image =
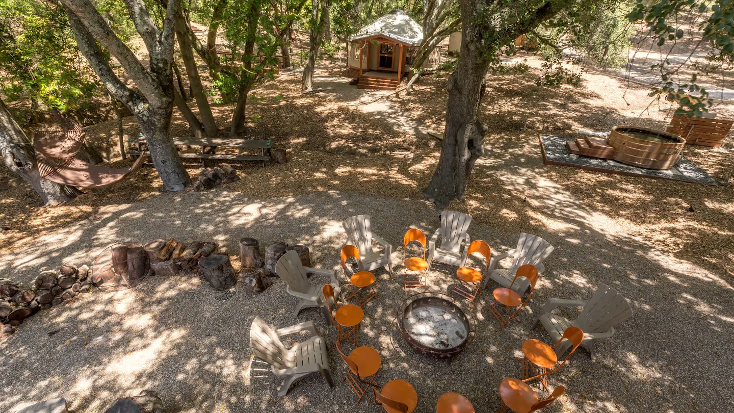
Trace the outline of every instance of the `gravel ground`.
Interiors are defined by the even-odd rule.
[[[550,340],[542,328],[532,329],[532,317],[549,297],[588,298],[599,283],[610,284],[630,300],[636,314],[620,326],[614,338],[597,345],[594,361],[582,350],[549,383],[567,386],[567,395],[546,410],[550,412],[732,412],[734,355],[716,343],[729,343],[734,332],[731,281],[696,265],[666,255],[629,236],[613,219],[589,208],[557,185],[541,181],[523,189],[533,200],[533,207],[543,211],[547,231],[536,233],[556,246],[521,324],[500,331],[488,308],[492,295],[485,290],[474,307],[463,305],[476,330],[465,351],[451,362],[434,361],[411,352],[395,328],[395,316],[404,298],[400,276],[377,271],[379,296],[368,305],[359,343],[377,348],[384,360],[377,377],[380,384],[399,377],[413,383],[419,394],[418,412],[432,412],[439,395],[452,390],[468,396],[479,412],[494,411],[500,406],[496,388],[503,377],[519,377],[521,341],[530,337]],[[330,390],[317,373],[301,381],[283,399],[276,396],[277,381],[262,362],[250,363],[249,326],[256,314],[278,327],[313,319],[329,344],[334,342],[335,332],[315,310],[306,310],[296,319],[291,312],[296,300],[286,294],[284,284],[278,281],[262,295],[253,296],[240,285],[228,292],[216,292],[196,278],[180,276],[148,279],[133,290],[99,290],[29,319],[14,335],[0,343],[0,411],[16,412],[27,403],[59,396],[66,397],[76,411],[104,411],[115,399],[147,388],[160,392],[166,405],[179,411],[256,412],[381,411],[370,401],[355,406],[356,397],[342,380],[346,369],[331,345],[330,360],[336,386]],[[396,245],[408,225],[436,228],[439,214],[425,202],[341,192],[325,192],[294,197],[252,198],[238,192],[216,190],[204,193],[162,194],[137,203],[102,206],[91,219],[47,233],[35,242],[0,256],[0,275],[29,281],[41,266],[89,262],[97,251],[112,243],[174,236],[184,240],[214,239],[234,253],[239,237],[253,236],[265,244],[277,240],[310,245],[314,264],[325,269],[337,264],[337,249],[343,237],[339,221],[356,213],[372,214],[375,232]],[[500,232],[488,225],[472,224],[470,235],[487,240],[496,252],[513,247],[519,234]],[[436,265],[429,278],[430,291],[445,292],[454,283],[453,268]],[[715,377],[715,383],[702,378]]]

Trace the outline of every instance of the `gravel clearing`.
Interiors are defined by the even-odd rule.
[[[476,331],[465,350],[450,362],[432,360],[414,353],[401,338],[394,321],[405,298],[400,275],[376,270],[378,296],[366,306],[366,319],[360,334],[360,344],[374,346],[383,357],[383,366],[377,377],[380,384],[399,377],[413,383],[419,394],[418,412],[432,412],[440,395],[451,390],[467,395],[479,412],[491,412],[500,407],[496,389],[502,378],[520,376],[521,342],[527,338],[549,339],[542,328],[532,329],[533,315],[549,297],[588,298],[599,283],[612,285],[631,301],[636,314],[620,326],[614,338],[597,344],[594,360],[580,350],[566,367],[549,379],[552,386],[565,385],[568,393],[548,412],[732,412],[734,354],[717,344],[731,342],[734,303],[730,280],[693,263],[671,257],[632,237],[611,218],[588,207],[558,186],[548,184],[531,187],[534,206],[544,212],[547,230],[535,232],[556,246],[522,321],[501,331],[488,309],[492,294],[485,290],[473,306],[462,304]],[[333,348],[336,331],[313,309],[303,311],[297,320],[291,313],[297,299],[287,296],[283,282],[278,281],[262,295],[252,296],[240,283],[232,291],[216,292],[196,277],[149,278],[132,290],[99,290],[29,319],[18,331],[0,344],[0,410],[12,413],[35,401],[63,396],[77,412],[103,411],[117,398],[148,389],[158,391],[167,407],[184,412],[380,412],[370,400],[355,407],[356,397],[342,380],[346,369]],[[184,240],[215,239],[234,254],[240,236],[258,237],[262,245],[275,241],[304,243],[312,249],[312,262],[324,269],[337,265],[337,250],[343,238],[340,220],[357,213],[372,214],[374,231],[396,245],[409,225],[433,229],[438,225],[438,214],[428,203],[345,192],[324,192],[293,197],[256,198],[224,189],[200,193],[162,194],[136,203],[102,206],[93,218],[45,234],[29,244],[0,256],[0,275],[29,281],[42,266],[89,262],[96,252],[111,243],[173,237]],[[284,398],[276,397],[277,382],[264,363],[250,360],[249,326],[256,314],[278,328],[313,319],[329,344],[332,372],[336,386],[331,390],[317,373],[302,380]],[[495,226],[476,223],[470,228],[471,237],[485,239],[499,253],[515,246],[518,234],[498,231]],[[431,292],[446,292],[455,281],[454,268],[436,264],[428,278]],[[400,260],[403,252],[398,248],[393,258]]]

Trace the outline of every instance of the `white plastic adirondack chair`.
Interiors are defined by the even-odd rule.
[[[444,210],[441,214],[441,225],[434,233],[429,242],[429,254],[430,260],[435,260],[447,264],[457,266],[461,265],[465,256],[465,252],[470,242],[470,238],[467,232],[472,220],[470,216],[460,212]]]
[[[282,397],[286,395],[291,385],[297,380],[309,374],[317,372],[321,373],[329,385],[333,387],[325,342],[318,334],[312,321],[305,322],[292,326],[275,330],[257,316],[252,323],[250,333],[250,343],[256,357],[271,365],[272,370],[275,375],[285,380],[278,388],[278,396]],[[289,349],[285,348],[280,338],[285,335],[297,333],[305,330],[311,333],[310,338],[303,342],[299,342]]]
[[[383,239],[377,235],[372,233],[370,219],[370,215],[358,215],[349,218],[342,223],[344,229],[347,235],[347,240],[346,244],[353,245],[358,248],[364,271],[371,271],[384,266],[388,272],[392,273],[391,262],[392,246]],[[383,247],[383,253],[374,251],[372,243],[373,240]]]
[[[328,321],[330,317],[324,305],[321,290],[322,286],[312,284],[306,274],[330,275],[330,284],[334,287],[335,291],[339,292],[339,286],[335,271],[315,269],[303,266],[296,251],[290,250],[281,257],[276,264],[276,274],[287,283],[287,292],[293,296],[301,299],[294,311],[296,318],[302,309],[313,307],[321,307],[325,318]]]
[[[566,328],[570,326],[578,327],[584,331],[584,337],[581,346],[591,353],[594,341],[609,338],[614,334],[614,327],[633,315],[633,311],[626,299],[615,290],[601,283],[598,289],[588,301],[579,300],[553,299],[548,300],[542,309],[536,324],[541,323],[550,335],[553,341],[559,340]],[[560,316],[552,314],[553,308],[564,307],[583,307],[582,311],[574,321],[570,321]],[[556,350],[557,354],[564,354],[571,343],[566,339]]]
[[[490,278],[499,284],[504,287],[510,287],[518,268],[525,264],[530,264],[536,267],[539,273],[543,273],[544,267],[542,263],[550,254],[555,249],[548,242],[537,236],[531,234],[521,233],[516,248],[503,254],[492,257],[489,270],[490,276],[485,278],[484,284]],[[525,278],[520,278],[511,288],[521,295],[525,294],[529,287],[529,281]],[[512,257],[512,265],[509,269],[496,268],[499,262],[508,257]]]

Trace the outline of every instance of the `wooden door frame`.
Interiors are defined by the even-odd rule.
[[[395,48],[396,50],[395,44],[391,43],[383,42],[379,42],[380,48],[382,44],[386,44],[391,46],[391,51],[392,51],[390,55],[386,54],[382,54],[380,49],[378,49],[378,59],[377,63],[378,69],[388,69],[392,71],[394,66],[395,60]],[[389,67],[385,67],[381,66],[380,59],[383,56],[390,56],[391,58],[391,66]]]

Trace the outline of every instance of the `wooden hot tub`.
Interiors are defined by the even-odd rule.
[[[669,169],[676,164],[685,144],[685,140],[679,136],[672,134],[644,128],[620,126],[612,128],[607,144],[615,148],[614,160],[626,164],[649,169]]]

